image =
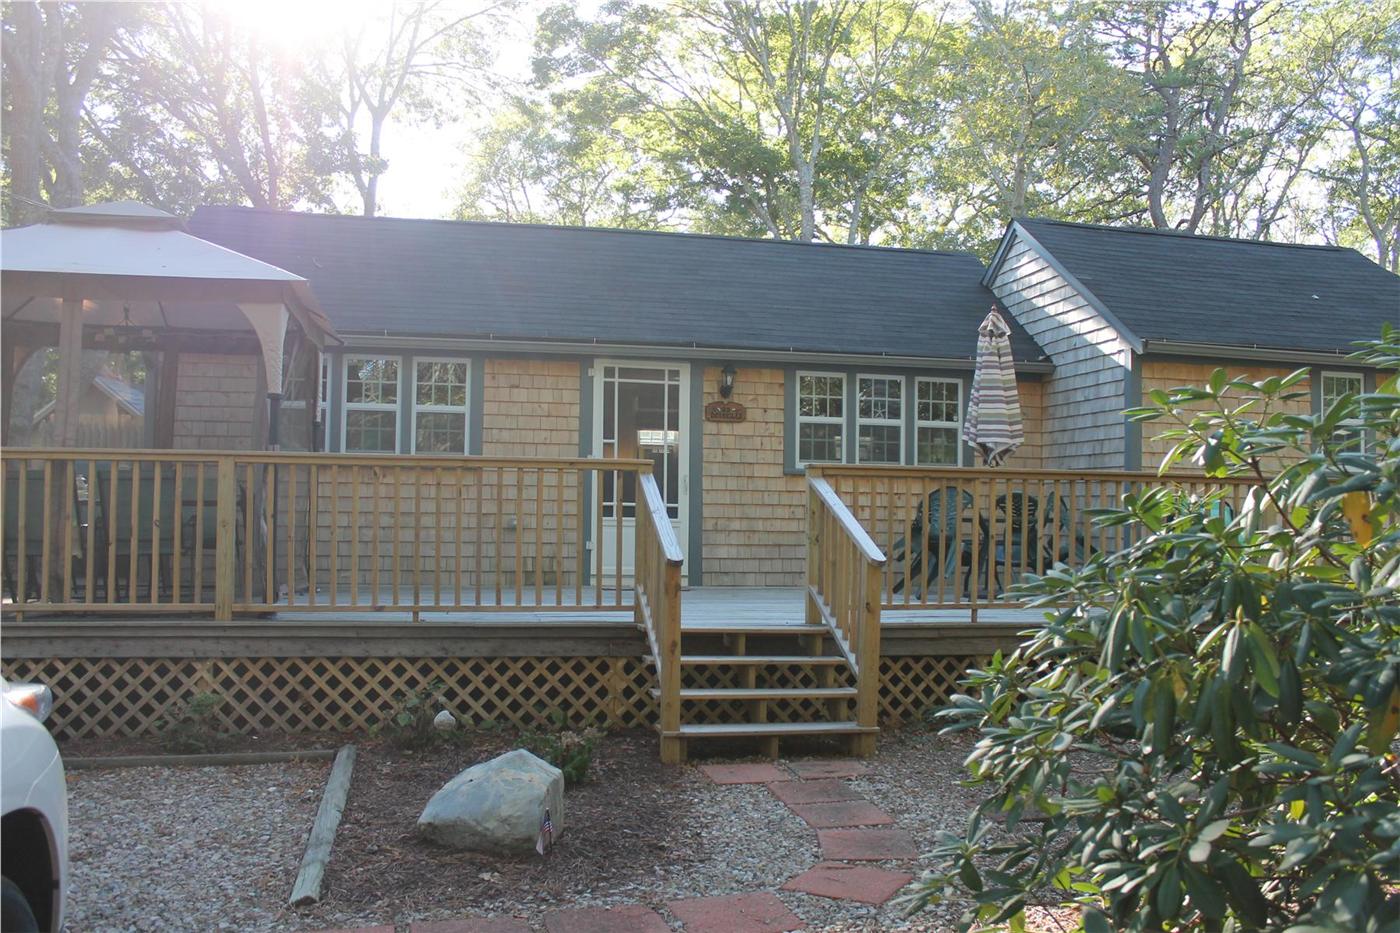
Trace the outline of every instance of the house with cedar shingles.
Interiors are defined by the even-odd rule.
[[[1251,481],[1152,473],[1164,450],[1158,428],[1124,418],[1151,390],[1205,381],[1216,367],[1257,378],[1309,370],[1300,412],[1376,387],[1377,375],[1348,359],[1354,344],[1400,322],[1400,279],[1350,250],[1026,219],[1012,221],[989,264],[972,254],[569,227],[320,215],[204,207],[186,222],[137,204],[55,211],[41,224],[4,232],[3,398],[38,349],[58,347],[59,398],[78,399],[74,360],[89,350],[143,354],[144,451],[77,446],[76,403],[54,407],[56,447],[3,450],[5,601],[5,675],[58,683],[57,729],[78,735],[151,730],[173,697],[210,689],[232,698],[228,724],[239,729],[317,730],[373,727],[407,691],[440,680],[472,715],[529,726],[559,709],[571,722],[656,723],[667,761],[709,736],[753,737],[771,754],[783,738],[833,734],[866,753],[880,724],[913,716],[946,694],[960,673],[1037,621],[1010,593],[1018,578],[1124,545],[1124,529],[1095,525],[1091,512],[1149,484],[1177,484],[1237,509]],[[978,326],[993,308],[1010,326],[1004,364],[1016,389],[1023,442],[998,469],[985,468],[961,436],[978,362]]]
[[[995,305],[1010,321],[1026,441],[1005,465],[1030,469],[1154,470],[1165,448],[1122,416],[1151,389],[1203,383],[1216,366],[1262,378],[1310,366],[1315,406],[1373,384],[1372,377],[1346,360],[1354,341],[1377,335],[1386,320],[1400,326],[1400,280],[1348,248],[1279,244],[1029,219],[1012,222],[988,266],[970,254],[585,228],[297,214],[238,208],[203,208],[190,221],[193,233],[307,277],[345,343],[324,360],[324,449],[360,453],[646,457],[657,462],[657,480],[685,551],[691,585],[795,585],[803,579],[804,471],[812,464],[929,467],[974,466],[974,455],[958,436],[975,363],[977,323]],[[706,405],[725,398],[744,407],[744,421],[707,420]],[[450,379],[450,406],[428,380]]]

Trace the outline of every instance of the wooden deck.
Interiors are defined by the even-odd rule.
[[[311,611],[295,608],[255,614],[240,614],[236,626],[256,623],[317,625],[403,623],[508,626],[634,623],[633,610],[557,605],[548,600],[516,606],[507,593],[500,603],[484,601],[480,609],[458,606],[438,611],[430,602],[420,603],[418,613],[400,608],[404,600],[377,599],[365,590],[358,605]],[[804,590],[799,587],[706,587],[685,588],[682,592],[682,628],[762,624],[804,624]],[[1041,611],[1010,607],[981,607],[975,613],[969,608],[921,609],[915,606],[907,608],[885,608],[881,615],[883,627],[964,625],[1033,626],[1041,620]],[[215,624],[204,619],[163,612],[146,616],[129,612],[105,614],[100,604],[83,614],[64,613],[62,618],[73,624],[107,619],[138,624],[158,622],[181,626]],[[30,610],[11,632],[33,621],[54,620],[55,615]],[[628,587],[618,600],[610,589],[608,603],[631,605],[635,595]],[[7,600],[0,606],[7,617],[18,608]],[[387,608],[369,608],[377,603]]]
[[[142,657],[219,657],[315,654],[368,657],[397,654],[445,657],[501,657],[549,654],[560,656],[641,656],[648,648],[631,611],[501,609],[421,613],[416,623],[410,613],[395,611],[282,612],[237,618],[230,623],[175,615],[27,614],[22,622],[13,622],[6,604],[3,654],[6,659],[75,656]],[[978,655],[1015,644],[1019,634],[1040,622],[1039,611],[1022,609],[981,609],[974,623],[968,610],[914,610],[885,610],[882,619],[882,655],[891,656]],[[682,593],[682,617],[684,630],[782,624],[803,625],[803,591],[799,588],[695,587]]]

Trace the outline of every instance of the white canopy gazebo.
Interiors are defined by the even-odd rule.
[[[305,278],[190,235],[178,217],[136,202],[115,202],[52,210],[39,223],[0,232],[0,340],[3,344],[4,429],[8,432],[11,390],[17,369],[36,348],[58,347],[58,374],[54,436],[60,446],[75,446],[80,383],[79,358],[83,349],[155,349],[177,353],[182,346],[201,346],[260,354],[267,400],[265,444],[276,447],[287,338],[304,339],[319,349],[336,340],[333,327],[318,306]],[[315,392],[320,383],[311,368],[307,382]],[[252,438],[253,446],[263,446],[264,438]],[[156,417],[173,418],[168,409]],[[316,354],[307,354],[312,368]],[[167,390],[173,400],[173,379]]]

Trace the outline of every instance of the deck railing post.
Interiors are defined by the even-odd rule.
[[[823,524],[819,498],[810,482],[807,486],[806,557],[805,567],[806,579],[806,590],[804,601],[806,623],[817,625],[823,624],[822,614],[816,602],[816,595],[822,584],[821,554],[822,542],[821,528]]]
[[[679,564],[667,562],[665,566],[664,592],[658,596],[665,609],[659,613],[662,631],[658,633],[661,644],[662,657],[659,661],[658,679],[661,686],[661,755],[663,763],[681,763],[685,756],[684,740],[679,736],[680,724],[681,657],[680,594],[681,568]]]
[[[881,613],[883,567],[879,564],[866,562],[862,611],[856,652],[859,672],[856,716],[858,725],[863,729],[878,728],[879,708]],[[870,731],[857,734],[852,743],[852,754],[863,757],[872,756],[876,750],[876,732]]]
[[[233,458],[222,457],[217,460],[217,485],[216,508],[217,524],[214,616],[217,621],[232,621],[236,570],[236,508],[237,504],[236,483],[236,463]]]

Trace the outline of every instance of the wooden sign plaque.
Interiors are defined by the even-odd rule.
[[[730,400],[719,400],[708,403],[705,407],[705,420],[713,422],[736,423],[745,422],[747,413],[745,406],[740,403]]]

